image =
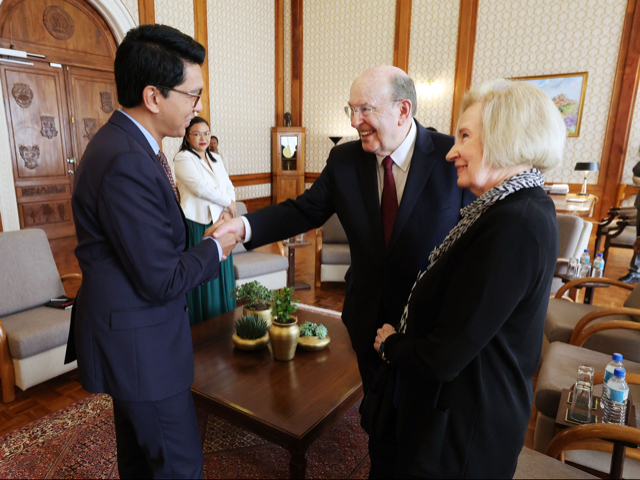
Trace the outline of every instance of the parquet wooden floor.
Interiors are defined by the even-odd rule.
[[[7,433],[58,409],[62,408],[82,398],[88,394],[79,384],[77,371],[73,371],[31,388],[24,392],[16,388],[16,401],[6,404],[0,402],[0,435]],[[340,283],[323,284],[321,288],[314,288],[315,250],[315,232],[308,232],[308,239],[312,244],[308,247],[296,251],[296,280],[302,280],[311,285],[311,290],[296,290],[296,296],[301,302],[329,309],[341,311],[344,298],[344,284]],[[50,241],[58,268],[61,274],[81,272],[73,252],[76,244],[74,236]],[[625,274],[632,255],[631,250],[619,249],[612,249],[606,271],[608,277],[617,278]],[[595,304],[606,306],[621,305],[626,297],[626,292],[616,288],[598,290],[595,295]],[[526,438],[525,445],[532,448],[536,412],[534,407]],[[68,295],[75,296],[80,282],[72,281],[64,285]],[[259,249],[263,251],[278,253],[275,246],[266,246]],[[594,238],[592,235],[590,247],[593,253]]]

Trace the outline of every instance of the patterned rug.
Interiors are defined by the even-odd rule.
[[[93,395],[27,425],[0,438],[0,478],[96,478],[107,479],[118,478],[112,403],[108,394]],[[289,453],[284,449],[206,412],[198,411],[198,417],[205,457],[203,478],[288,478]],[[367,478],[370,466],[367,450],[367,436],[359,425],[358,402],[311,446],[307,453],[307,478]]]

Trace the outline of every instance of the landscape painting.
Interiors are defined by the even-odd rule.
[[[511,80],[524,81],[542,89],[553,101],[561,113],[568,131],[568,136],[575,137],[579,135],[581,119],[587,82],[588,72],[567,74],[514,78]]]

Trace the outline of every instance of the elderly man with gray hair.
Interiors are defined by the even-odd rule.
[[[414,82],[401,69],[387,66],[369,68],[353,82],[345,112],[360,140],[338,145],[331,150],[326,166],[311,188],[299,197],[226,222],[215,232],[216,237],[232,231],[244,239],[246,248],[254,248],[320,227],[336,212],[345,231],[350,245],[351,266],[346,275],[346,292],[342,315],[356,355],[366,397],[381,361],[373,347],[376,330],[386,323],[398,323],[416,275],[432,250],[460,220],[460,209],[475,199],[470,192],[458,187],[454,165],[445,161],[445,156],[455,143],[453,137],[429,131],[414,120],[417,104]],[[394,460],[393,446],[380,439],[371,438],[369,445],[372,465],[371,477],[388,478],[395,473],[387,468],[389,460]]]

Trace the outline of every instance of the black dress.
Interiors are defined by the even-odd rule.
[[[414,288],[409,304],[406,334],[391,335],[385,342],[385,356],[398,370],[399,379],[397,436],[399,445],[398,465],[401,472],[426,477],[463,477],[512,478],[523,443],[532,408],[532,378],[538,367],[551,282],[558,253],[559,236],[554,205],[541,188],[528,188],[513,193],[489,208],[422,278]]]

